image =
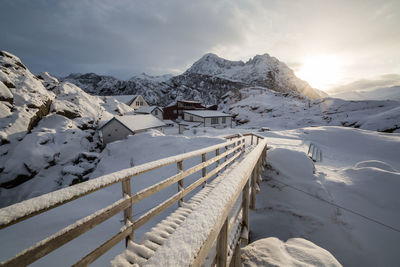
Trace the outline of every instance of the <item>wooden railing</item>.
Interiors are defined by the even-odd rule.
[[[39,242],[6,261],[2,262],[0,266],[25,266],[32,263],[119,213],[123,211],[125,226],[122,230],[76,263],[74,266],[87,266],[118,243],[125,239],[134,241],[134,231],[154,217],[175,203],[182,203],[186,195],[204,183],[230,164],[244,152],[245,146],[245,137],[237,136],[229,141],[192,152],[170,157],[144,164],[97,178],[89,181],[56,191],[0,209],[0,229],[2,229],[94,192],[117,183],[122,183],[123,197],[112,204],[86,217],[81,219],[59,231],[53,235]],[[134,194],[131,193],[131,178],[171,164],[177,164],[177,174]],[[174,184],[177,184],[178,192],[160,204],[156,206],[134,221],[132,217],[132,206],[144,199]],[[184,178],[202,170],[202,177],[185,188],[184,184]],[[202,163],[184,170],[184,161],[195,157],[201,155]],[[250,201],[250,206],[254,207],[255,196],[252,196],[256,190],[252,187],[250,200],[243,201]],[[248,227],[248,211],[243,210],[244,221]],[[215,151],[215,156],[207,160],[206,154]],[[216,162],[214,169],[207,172],[207,167],[211,165]],[[249,196],[249,185],[243,195]],[[259,173],[260,164],[255,172],[254,177]],[[259,138],[263,138],[258,136],[257,143]]]
[[[257,145],[235,169],[235,176],[239,173],[242,177],[235,191],[230,197],[222,213],[214,226],[210,231],[206,240],[201,247],[190,266],[201,266],[204,262],[212,247],[216,245],[216,255],[211,265],[222,266],[241,266],[240,251],[240,243],[247,244],[248,240],[249,226],[249,209],[255,209],[256,199],[256,195],[259,190],[259,183],[261,180],[261,173],[266,161],[267,143],[264,137],[250,133],[242,136],[251,136],[251,143],[253,143],[253,137],[257,138]],[[242,196],[240,207],[231,218],[230,215],[241,194]],[[232,233],[232,231],[237,231],[239,234],[234,237],[232,241],[228,244],[228,238]],[[242,138],[241,134],[237,136],[228,136],[227,139]],[[238,229],[234,228],[236,223]],[[239,218],[241,222],[237,222]]]

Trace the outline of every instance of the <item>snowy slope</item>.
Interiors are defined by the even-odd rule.
[[[400,234],[394,229],[400,229],[400,215],[398,208],[400,201],[397,190],[400,185],[400,134],[388,134],[341,127],[316,127],[293,130],[263,133],[269,140],[268,162],[271,167],[264,172],[264,180],[261,185],[261,192],[257,197],[257,208],[251,215],[252,240],[273,236],[283,240],[295,237],[303,237],[328,250],[345,266],[395,266],[400,260],[397,244],[400,240]],[[315,163],[315,173],[313,173],[313,163],[305,154],[311,141],[323,150],[323,161]],[[335,205],[346,208],[345,210]]]
[[[111,106],[106,104],[100,98],[87,94],[74,84],[68,83],[61,83],[55,78],[46,73],[41,73],[36,77],[25,67],[17,57],[5,52],[0,52],[0,88],[3,96],[0,100],[0,134],[1,138],[0,149],[0,207],[4,206],[70,185],[73,180],[85,179],[89,173],[94,170],[98,161],[98,153],[101,149],[101,142],[96,130],[100,121],[110,119],[113,115],[127,112],[132,109],[118,102]]]
[[[364,129],[378,131],[396,132],[400,131],[400,102],[387,100],[385,101],[346,101],[341,99],[329,98],[324,98],[319,100],[313,101],[297,96],[275,92],[259,87],[242,89],[239,94],[228,94],[223,97],[223,101],[219,107],[224,111],[228,113],[233,114],[238,124],[244,124],[240,127],[247,128],[252,127],[256,128],[265,127],[271,130],[288,129],[293,129],[306,126],[317,126],[321,125],[340,126],[349,126]]]

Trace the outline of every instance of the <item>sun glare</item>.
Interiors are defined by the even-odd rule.
[[[322,90],[327,90],[331,87],[338,81],[339,77],[339,63],[338,59],[334,56],[323,55],[321,56],[314,56],[309,58],[304,61],[300,69],[296,74],[296,76],[306,81],[313,87]]]

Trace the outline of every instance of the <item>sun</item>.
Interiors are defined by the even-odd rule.
[[[303,63],[300,69],[296,72],[296,76],[306,81],[313,87],[322,90],[327,90],[338,82],[339,78],[339,67],[340,63],[336,56],[328,55],[320,55],[318,56],[313,56],[306,59]]]

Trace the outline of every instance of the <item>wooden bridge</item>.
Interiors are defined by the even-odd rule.
[[[101,177],[28,200],[0,209],[0,229],[10,226],[74,200],[117,183],[122,183],[122,198],[110,205],[86,217],[79,220],[0,264],[0,266],[27,266],[119,213],[123,213],[125,225],[121,230],[90,253],[76,262],[74,266],[87,266],[120,242],[125,240],[127,249],[112,260],[111,266],[126,266],[157,265],[161,263],[168,266],[174,264],[196,266],[204,265],[215,266],[240,266],[240,245],[248,243],[249,223],[249,209],[255,208],[256,194],[259,190],[260,175],[265,162],[267,144],[265,138],[256,134],[229,135],[226,142],[195,151],[170,157],[147,163]],[[134,194],[131,193],[131,179],[141,174],[176,163],[178,173]],[[177,185],[177,193],[155,206],[134,221],[132,214],[133,205],[175,184]],[[155,226],[138,241],[133,237],[136,230],[177,202],[178,208]],[[200,156],[202,162],[185,170],[184,161]],[[195,182],[185,186],[185,178],[201,170],[201,175]],[[201,189],[186,201],[184,197],[197,188]],[[199,219],[203,218],[202,223],[198,223]],[[206,158],[212,153],[212,157]]]

